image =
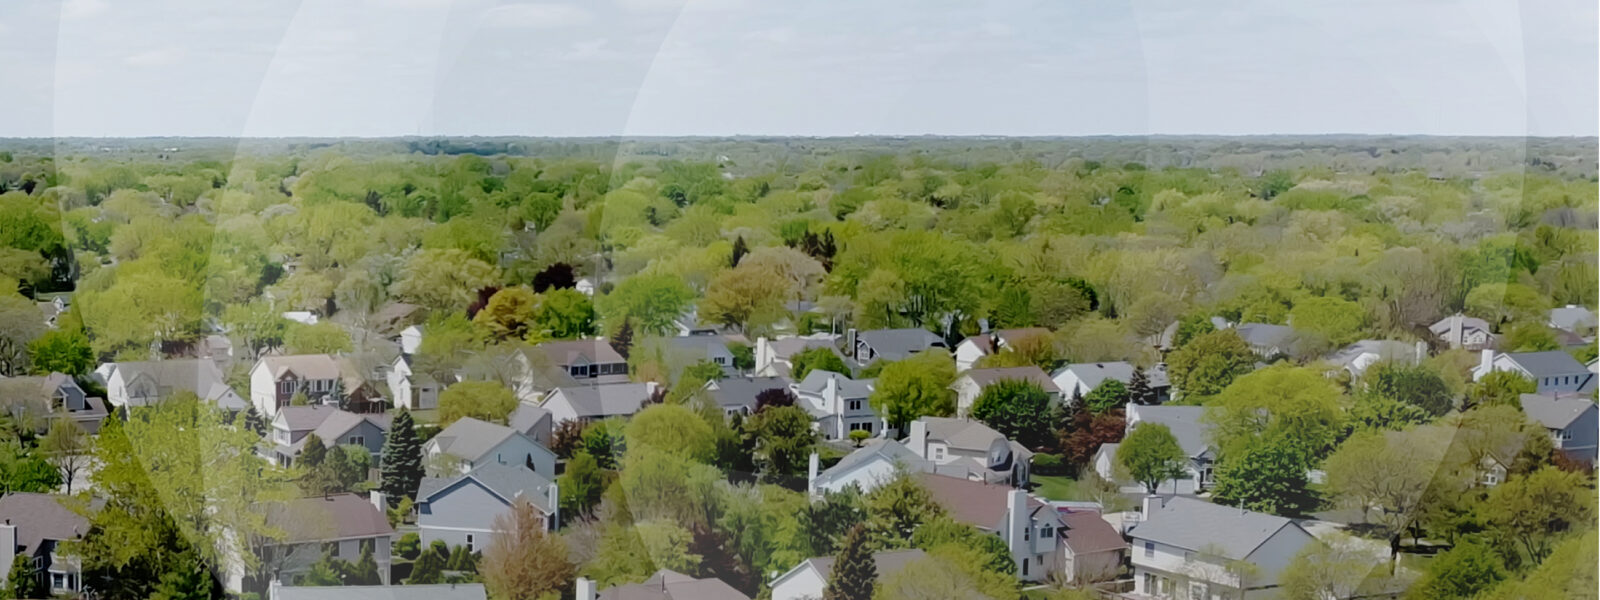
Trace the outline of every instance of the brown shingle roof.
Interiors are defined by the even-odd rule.
[[[37,550],[43,540],[71,540],[88,531],[88,519],[61,503],[70,500],[61,496],[23,492],[13,492],[0,498],[0,522],[17,526],[17,543],[26,553],[31,554]]]
[[[314,497],[262,505],[268,526],[280,529],[286,534],[284,542],[326,541],[391,535],[395,532],[388,522],[386,515],[366,499],[352,494],[341,494],[324,497]]]
[[[941,475],[923,473],[915,475],[924,488],[928,490],[936,502],[946,509],[953,519],[986,530],[992,530],[1003,523],[1008,506],[1008,494],[1013,488],[1007,485],[991,484]],[[1030,496],[1027,502],[1030,508],[1046,507],[1043,503]]]
[[[1059,515],[1065,526],[1061,529],[1061,538],[1074,554],[1081,555],[1128,548],[1128,544],[1115,529],[1096,512],[1073,512]]]

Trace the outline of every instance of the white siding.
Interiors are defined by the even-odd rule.
[[[789,573],[772,586],[771,600],[813,600],[821,598],[826,583],[822,576],[813,568],[808,565]]]

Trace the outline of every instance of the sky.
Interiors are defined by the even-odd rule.
[[[226,0],[6,0],[0,4],[0,137],[222,136],[229,137],[450,135],[610,136],[701,135],[905,135],[1392,134],[1558,136],[1600,134],[1600,45],[1594,0],[1219,0],[1215,1],[1071,0],[985,2],[929,0]]]

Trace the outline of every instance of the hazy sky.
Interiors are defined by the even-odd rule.
[[[1054,135],[1119,134],[1388,133],[1593,136],[1597,134],[1597,13],[1595,0],[1367,0],[942,2],[926,0],[549,0],[0,0],[0,136],[279,136],[496,135],[959,134]]]

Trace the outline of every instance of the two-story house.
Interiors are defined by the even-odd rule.
[[[1429,328],[1432,335],[1447,348],[1454,349],[1480,350],[1493,347],[1497,341],[1489,323],[1485,320],[1457,313],[1432,324]]]
[[[808,475],[808,494],[814,499],[821,498],[824,494],[841,492],[853,486],[863,493],[868,493],[904,474],[934,472],[934,465],[916,454],[898,440],[874,439],[867,442],[825,470],[820,469],[820,456],[814,452],[810,455]]]
[[[396,357],[387,370],[385,377],[395,406],[413,410],[424,410],[437,408],[441,386],[434,378],[425,373],[418,372],[413,369],[413,355],[402,353]]]
[[[560,368],[579,384],[598,384],[619,383],[628,381],[628,369],[626,360],[604,340],[589,340],[545,341],[531,349],[545,355],[543,363]]]
[[[974,368],[979,359],[1011,349],[1019,342],[1028,338],[1047,337],[1051,335],[1050,330],[1040,327],[1003,329],[982,333],[966,338],[957,345],[953,353],[958,372]]]
[[[830,440],[846,439],[851,431],[862,430],[874,436],[883,436],[888,423],[870,406],[869,398],[873,389],[873,379],[856,380],[841,374],[815,368],[801,381],[793,384],[792,389],[799,400],[798,404],[813,417],[814,425],[823,437]]]
[[[1060,513],[1052,506],[1020,489],[965,479],[925,473],[916,475],[917,480],[954,520],[972,525],[982,531],[998,535],[1005,541],[1017,566],[1017,578],[1029,582],[1043,581],[1061,568],[1060,540],[1058,534],[1063,525]]]
[[[1062,366],[1052,374],[1051,378],[1063,399],[1085,396],[1108,380],[1114,380],[1126,385],[1130,382],[1137,367],[1125,361],[1112,361],[1096,363],[1075,363]],[[1158,404],[1167,402],[1170,395],[1170,385],[1164,363],[1143,370],[1151,390],[1155,393]]]
[[[105,363],[95,371],[105,384],[108,401],[117,408],[147,406],[165,399],[178,392],[191,392],[202,400],[232,412],[244,411],[248,406],[243,398],[227,383],[223,372],[214,360],[185,358],[153,361]]]
[[[553,531],[558,524],[559,492],[555,482],[518,464],[488,464],[464,474],[423,478],[417,493],[417,525],[424,548],[435,540],[441,540],[451,546],[465,546],[469,552],[482,552],[494,534],[495,520],[508,512],[517,500],[526,500],[540,516],[546,530]]]
[[[816,334],[811,336],[797,337],[785,337],[774,339],[763,337],[757,339],[753,350],[754,366],[754,373],[759,376],[775,376],[790,377],[792,367],[791,358],[796,354],[816,348],[823,348],[839,357],[841,361],[845,358],[839,351],[835,345],[836,336],[831,334]]]
[[[303,449],[304,441],[308,434],[318,429],[324,421],[340,410],[335,407],[322,405],[291,406],[283,406],[269,421],[265,444],[261,449],[263,457],[273,461],[281,466],[289,466]]]
[[[559,387],[551,391],[539,405],[550,413],[553,425],[558,426],[568,421],[576,421],[584,423],[597,421],[612,417],[628,417],[639,411],[644,403],[654,394],[657,387],[654,382],[637,383],[617,382],[597,385],[579,384]]]
[[[380,413],[359,414],[324,406],[285,407],[273,420],[270,429],[272,459],[284,466],[292,464],[302,451],[309,434],[313,433],[329,448],[350,445],[364,447],[371,456],[373,466],[379,465],[383,446],[392,420],[391,415]]]
[[[103,399],[89,396],[73,378],[60,372],[42,376],[25,376],[0,379],[0,400],[5,400],[14,417],[28,414],[37,418],[34,422],[41,432],[49,426],[49,419],[58,418],[70,419],[86,432],[92,434],[98,433],[100,423],[108,413]]]
[[[905,445],[915,455],[933,464],[937,473],[988,483],[1004,484],[1025,487],[1029,481],[1033,452],[980,422],[963,419],[935,417],[923,417],[909,423]]]
[[[52,595],[75,596],[83,590],[81,569],[77,558],[58,552],[62,543],[78,539],[90,529],[88,519],[62,502],[75,502],[67,497],[24,492],[12,492],[0,497],[0,585],[9,590],[13,582],[7,580],[16,561],[21,561],[28,565],[30,576],[38,578]],[[94,509],[103,502],[96,500],[87,506]]]
[[[1204,406],[1144,406],[1131,404],[1126,407],[1125,435],[1144,423],[1157,423],[1167,426],[1188,459],[1185,465],[1186,478],[1162,483],[1159,492],[1188,495],[1197,494],[1213,485],[1212,469],[1215,458],[1215,452],[1209,440],[1210,425],[1203,421]],[[1091,462],[1098,475],[1109,481],[1116,480],[1116,451],[1120,445],[1107,443],[1099,448]]]
[[[1539,394],[1562,393],[1591,394],[1595,391],[1596,375],[1566,352],[1556,351],[1500,353],[1493,350],[1486,349],[1481,351],[1480,363],[1472,369],[1473,380],[1477,381],[1494,372],[1515,372],[1533,381]]]
[[[325,555],[354,563],[365,552],[372,552],[383,585],[390,585],[391,547],[396,531],[390,526],[385,512],[376,505],[382,503],[381,493],[371,500],[352,494],[338,494],[257,504],[255,509],[262,514],[269,529],[283,535],[251,541],[250,546],[257,554],[260,569],[258,585],[264,585],[270,580],[291,581],[308,570]],[[234,560],[227,568],[227,587],[236,593],[242,591],[247,574],[243,565]]]
[[[1600,436],[1600,409],[1590,398],[1574,395],[1557,395],[1523,394],[1519,399],[1525,415],[1548,430],[1554,447],[1573,460],[1595,464],[1597,456],[1597,440]]]
[[[489,465],[520,465],[549,479],[555,476],[556,455],[513,428],[468,417],[457,420],[425,443],[424,449],[429,475],[444,476],[455,474],[464,474]]]
[[[338,405],[355,412],[379,412],[384,409],[383,400],[359,369],[346,359],[325,354],[262,357],[251,369],[250,378],[251,383],[250,400],[257,411],[267,418],[275,416],[280,408],[290,405],[297,394],[303,394],[310,403]]]
[[[899,361],[919,352],[933,348],[947,348],[943,339],[933,332],[919,328],[903,328],[901,329],[882,329],[857,332],[852,329],[847,332],[847,343],[850,356],[857,364],[868,365],[879,360],[890,361]]]
[[[1180,600],[1218,600],[1274,596],[1284,569],[1303,548],[1321,542],[1290,519],[1181,497],[1163,501],[1161,496],[1148,496],[1145,501],[1143,521],[1128,531],[1134,575],[1134,596]]]
[[[1052,404],[1060,400],[1060,390],[1052,378],[1037,366],[1030,365],[1021,367],[989,368],[971,369],[962,373],[950,387],[956,392],[957,402],[957,415],[967,415],[978,398],[989,386],[1004,381],[1018,381],[1032,383],[1040,387],[1050,397]]]
[[[771,390],[777,390],[786,394],[793,394],[790,387],[792,383],[787,377],[734,377],[708,381],[703,388],[706,395],[728,415],[737,414],[750,415],[756,410],[758,396]]]

